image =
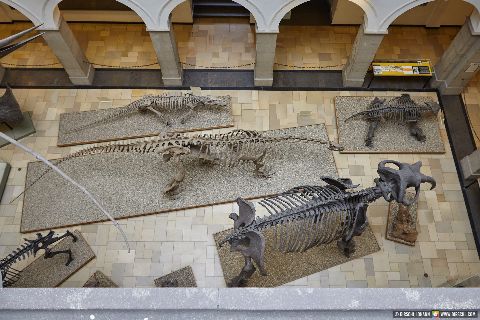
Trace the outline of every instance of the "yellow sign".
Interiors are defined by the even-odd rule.
[[[417,61],[415,62],[373,62],[372,67],[374,76],[432,76],[432,69],[429,61]]]

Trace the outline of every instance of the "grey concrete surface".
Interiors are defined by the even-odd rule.
[[[71,289],[0,289],[0,319],[7,319],[11,320],[33,318],[41,320],[46,319],[148,319],[244,319],[248,318],[263,319],[285,319],[294,317],[304,319],[392,319],[392,310],[477,310],[480,306],[480,289],[454,289],[450,288],[430,289],[313,289],[287,288],[263,289],[256,288],[218,289],[176,288],[149,289]]]

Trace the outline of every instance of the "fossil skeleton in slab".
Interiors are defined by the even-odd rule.
[[[430,183],[432,190],[436,185],[435,179],[420,173],[421,161],[412,165],[391,160],[383,160],[378,165],[379,178],[374,179],[376,186],[357,191],[347,191],[359,187],[349,179],[340,179],[328,177],[320,177],[327,184],[323,186],[303,186],[297,187],[276,196],[265,199],[259,202],[270,214],[263,217],[255,217],[255,206],[250,202],[238,197],[239,214],[231,213],[230,217],[234,222],[234,231],[220,242],[220,246],[228,242],[232,251],[239,251],[245,257],[245,264],[239,275],[230,281],[229,286],[243,286],[256,270],[255,263],[262,275],[267,275],[264,258],[265,240],[262,231],[270,228],[274,229],[275,248],[283,252],[302,252],[314,246],[326,244],[338,239],[337,245],[348,258],[355,250],[354,237],[362,234],[368,224],[366,212],[369,204],[382,197],[387,201],[395,200],[406,205],[410,205],[418,199],[421,183]],[[409,200],[405,196],[406,190],[411,187],[415,188],[416,193],[414,198]],[[387,164],[394,164],[398,169],[390,168]]]
[[[388,102],[384,99],[380,99],[377,97],[368,105],[367,110],[361,111],[345,119],[345,122],[355,119],[361,119],[368,122],[369,126],[366,138],[365,139],[365,145],[368,147],[373,147],[373,141],[376,130],[382,121],[393,121],[399,123],[404,123],[408,124],[410,133],[416,140],[424,142],[426,138],[422,130],[418,125],[424,114],[432,114],[436,115],[440,109],[439,104],[433,101],[425,102],[421,105],[412,100],[409,94],[402,94],[401,96],[393,98]]]
[[[54,257],[58,254],[67,254],[68,258],[65,265],[68,266],[73,260],[71,249],[65,250],[53,251],[48,247],[66,237],[71,237],[73,242],[77,242],[77,237],[68,230],[62,236],[55,236],[55,232],[51,231],[46,235],[42,235],[41,233],[37,233],[37,239],[32,240],[24,239],[26,242],[3,259],[0,262],[0,270],[2,278],[3,287],[7,287],[12,285],[19,279],[21,271],[11,267],[18,261],[24,260],[31,255],[35,257],[38,251],[42,249],[45,251],[44,256],[45,259]]]
[[[186,171],[183,161],[187,156],[191,156],[207,164],[215,164],[228,167],[234,167],[244,163],[254,164],[254,174],[260,177],[269,177],[265,169],[265,164],[264,160],[269,148],[273,148],[275,143],[281,142],[290,143],[311,143],[328,144],[331,150],[340,150],[342,148],[327,140],[290,135],[286,130],[275,130],[286,134],[275,137],[266,135],[262,132],[243,130],[238,129],[224,134],[198,134],[191,136],[179,133],[163,134],[155,138],[147,138],[131,143],[112,143],[108,145],[94,146],[71,154],[57,160],[51,160],[57,165],[71,159],[91,155],[111,153],[154,153],[161,154],[164,161],[173,163],[176,170],[173,177],[165,187],[163,193],[170,194],[178,189],[185,177]],[[50,171],[46,170],[25,189],[25,191]]]
[[[221,96],[217,97],[211,96],[201,96],[190,93],[180,94],[145,95],[140,99],[132,102],[126,106],[117,110],[108,116],[80,126],[69,131],[68,133],[76,132],[114,120],[120,117],[126,116],[135,112],[145,112],[150,111],[156,115],[165,126],[171,126],[171,117],[169,117],[169,113],[180,110],[183,114],[176,120],[183,124],[200,108],[208,108],[213,110],[217,109],[228,108],[231,106],[231,96]]]

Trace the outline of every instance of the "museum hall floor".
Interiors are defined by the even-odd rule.
[[[363,187],[371,186],[376,175],[377,162],[387,158],[411,163],[423,161],[422,172],[437,179],[437,188],[431,191],[422,188],[419,204],[418,239],[415,248],[385,240],[385,230],[388,207],[383,199],[371,205],[368,211],[369,220],[381,251],[292,282],[288,286],[319,287],[433,287],[480,273],[480,264],[446,132],[440,115],[441,136],[445,144],[446,154],[334,154],[339,176],[351,178]],[[133,251],[128,253],[117,230],[109,223],[99,223],[69,228],[80,230],[96,254],[96,258],[65,282],[63,287],[80,287],[97,270],[101,271],[122,287],[153,287],[153,279],[186,266],[192,266],[198,287],[224,287],[225,283],[212,234],[232,226],[228,214],[234,210],[234,203],[119,220],[131,242]],[[204,90],[203,94],[232,95],[234,120],[236,128],[262,130],[320,123],[325,123],[331,140],[337,140],[334,107],[334,96],[393,96],[401,93],[386,91],[296,91]],[[37,133],[21,141],[50,159],[78,150],[81,146],[60,148],[56,146],[60,113],[123,106],[147,93],[160,93],[166,90],[122,89],[13,89],[23,111],[32,111]],[[32,234],[19,234],[22,209],[21,199],[9,204],[12,197],[23,190],[27,163],[34,160],[13,146],[0,148],[0,158],[13,165],[5,193],[0,204],[0,256],[6,255]],[[479,94],[477,87],[470,87],[465,96],[468,105],[477,110],[476,98]],[[438,97],[435,92],[414,92],[412,96]],[[225,128],[212,132],[223,132]]]

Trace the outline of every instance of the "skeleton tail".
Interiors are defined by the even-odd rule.
[[[58,173],[61,176],[76,187],[89,198],[102,213],[108,217],[108,218],[114,225],[119,231],[124,239],[129,253],[130,251],[130,247],[126,235],[123,230],[118,223],[110,214],[87,189],[71,178],[56,166],[52,163],[43,157],[39,154],[13,139],[0,131],[0,137],[13,144],[27,153],[33,155],[36,159],[41,161]]]
[[[56,160],[51,160],[52,163],[57,166],[69,160],[85,156],[92,155],[109,153],[124,152],[149,153],[155,151],[155,146],[153,143],[151,144],[146,141],[141,141],[136,143],[120,144],[116,144],[114,143],[109,145],[95,146],[78,151]],[[35,184],[39,181],[46,175],[53,170],[51,167],[48,167],[35,179],[18,195],[9,203],[13,202],[26,192]]]
[[[93,126],[108,122],[127,115],[138,111],[143,109],[150,105],[149,100],[147,96],[132,102],[126,106],[118,109],[113,113],[103,118],[81,125],[66,132],[68,134],[84,130]]]

